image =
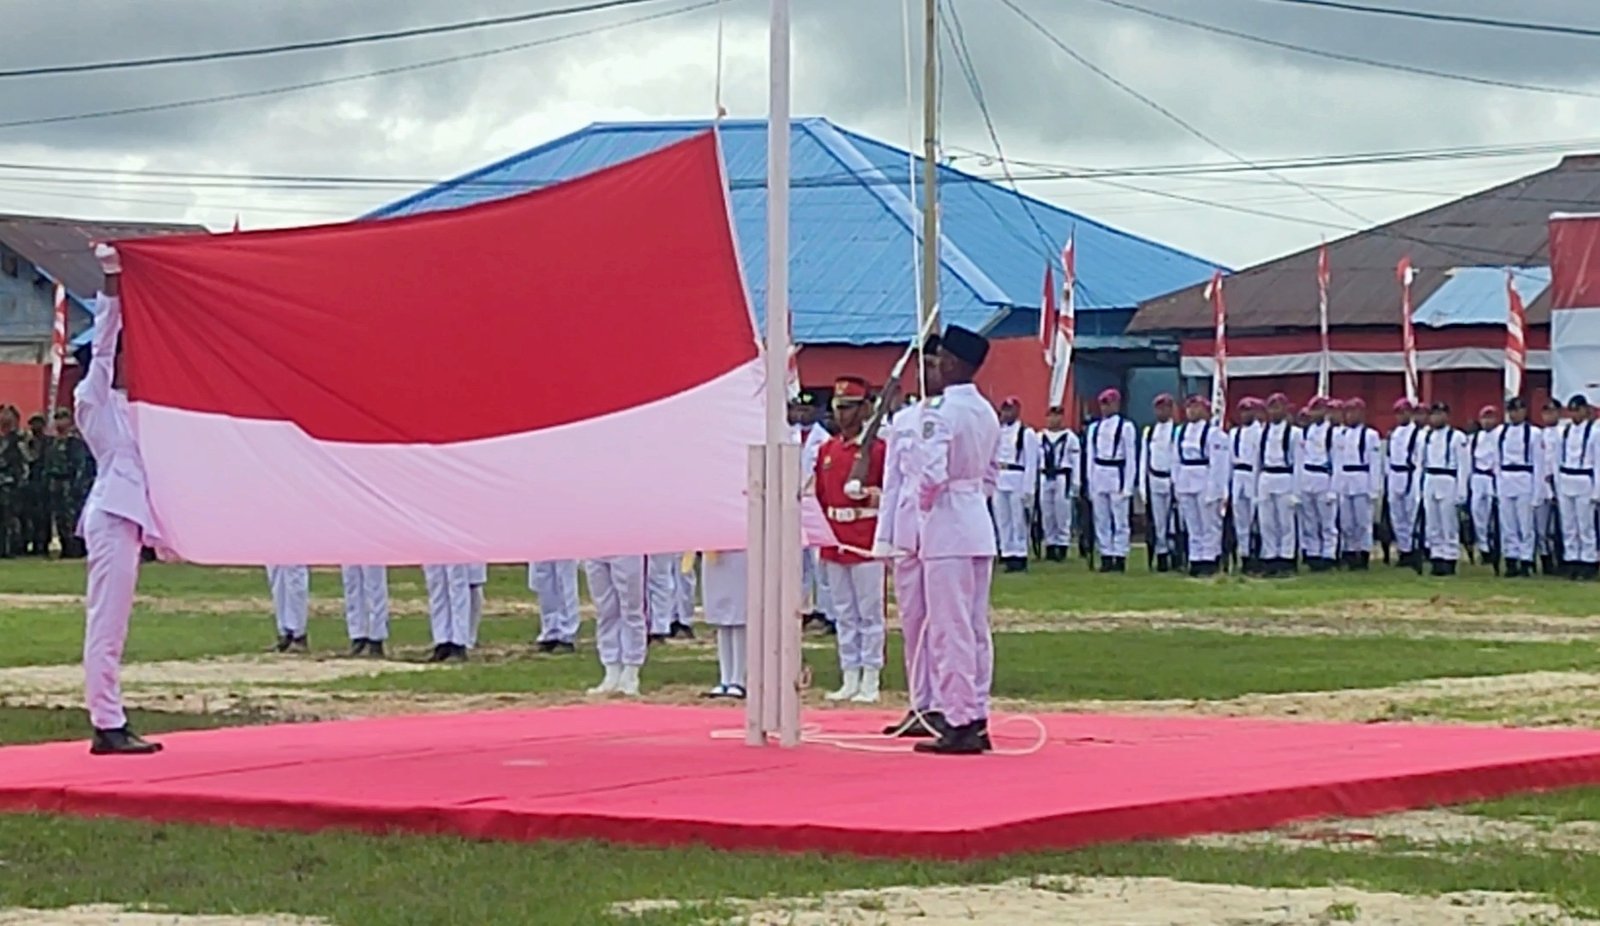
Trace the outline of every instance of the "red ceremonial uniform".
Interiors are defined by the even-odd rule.
[[[860,451],[858,443],[833,435],[819,450],[815,470],[815,492],[826,518],[840,543],[866,550],[872,549],[877,525],[877,499],[873,497],[855,499],[846,495],[845,488]],[[882,489],[887,445],[882,439],[874,439],[870,449],[870,463],[861,488]],[[854,565],[869,561],[866,557],[834,547],[824,547],[819,554],[824,560],[845,565]]]

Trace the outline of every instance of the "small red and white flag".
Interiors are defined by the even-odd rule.
[[[1214,271],[1213,277],[1205,287],[1205,296],[1212,304],[1214,320],[1214,366],[1211,401],[1214,420],[1218,422],[1224,421],[1227,413],[1227,380],[1226,363],[1227,357],[1226,310],[1223,273],[1220,269]]]
[[[467,563],[629,555],[668,550],[737,550],[746,546],[748,450],[765,435],[763,361],[737,258],[717,141],[707,132],[625,163],[536,191],[456,210],[239,237],[196,235],[119,241],[130,401],[153,512],[169,545],[185,559],[206,564]],[[438,273],[437,255],[451,254],[452,273]]]
[[[1397,276],[1401,290],[1402,340],[1406,397],[1413,404],[1418,402],[1419,393],[1415,334],[1413,322],[1412,286],[1417,276],[1408,254],[1397,263]]]
[[[1046,365],[1052,368],[1056,365],[1056,345],[1059,322],[1059,314],[1057,306],[1053,268],[1047,263],[1044,279],[1038,336]]]
[[[1504,379],[1505,396],[1510,397],[1520,396],[1526,367],[1527,355],[1525,335],[1526,327],[1526,312],[1524,303],[1515,286],[1515,271],[1508,268],[1506,279],[1508,307]]]
[[[1063,407],[1071,380],[1071,368],[1075,345],[1075,300],[1076,278],[1074,229],[1062,251],[1063,280],[1059,301],[1051,298],[1054,323],[1051,333],[1051,362],[1052,372],[1049,385],[1048,408]],[[1049,275],[1047,271],[1047,287],[1049,284]]]
[[[52,419],[59,402],[60,388],[67,348],[67,322],[68,296],[64,286],[58,283],[55,287],[51,352],[51,377],[49,386],[48,405]]]
[[[1319,299],[1319,318],[1320,350],[1318,380],[1318,395],[1324,398],[1331,396],[1331,357],[1329,327],[1329,292],[1331,277],[1327,248],[1324,242],[1320,247],[1318,255],[1317,276]]]

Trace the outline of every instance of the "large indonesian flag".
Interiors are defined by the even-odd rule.
[[[1556,215],[1550,217],[1549,232],[1552,277],[1551,290],[1551,351],[1552,393],[1563,404],[1580,392],[1593,404],[1600,403],[1600,215]]]
[[[172,237],[121,242],[127,378],[155,516],[173,549],[202,563],[443,563],[571,558],[746,546],[748,447],[764,439],[760,354],[737,261],[717,143],[708,133],[621,165],[532,193],[464,209],[386,221],[208,237]]]

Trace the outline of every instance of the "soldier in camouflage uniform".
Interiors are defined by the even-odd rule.
[[[24,546],[27,555],[45,557],[49,552],[52,529],[46,474],[46,460],[52,439],[46,431],[46,418],[36,413],[28,420],[28,432],[23,441],[23,450],[27,465],[27,476],[23,493],[21,516]]]
[[[19,414],[13,406],[0,407],[0,558],[12,558],[22,551],[20,509],[26,476],[26,460],[23,452],[22,437],[18,430]]]
[[[62,558],[82,558],[85,553],[82,539],[77,536],[77,525],[95,475],[94,462],[86,444],[77,431],[70,411],[61,408],[55,415],[55,437],[51,443],[45,466],[50,509],[60,543]]]

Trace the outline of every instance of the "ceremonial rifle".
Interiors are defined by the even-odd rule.
[[[1501,563],[1502,549],[1500,536],[1501,532],[1500,508],[1498,495],[1498,491],[1491,507],[1488,529],[1490,533],[1488,558],[1497,576],[1501,575]]]
[[[1380,515],[1376,538],[1382,549],[1383,561],[1386,566],[1391,563],[1391,547],[1394,541],[1394,531],[1391,507],[1386,484],[1382,488],[1379,502],[1380,506]]]
[[[905,369],[911,358],[921,349],[937,320],[937,315],[931,312],[917,337],[895,363],[883,388],[880,392],[872,416],[863,430],[860,446],[868,449],[888,418],[889,411],[900,394],[900,383]],[[848,494],[861,492],[871,464],[871,454],[865,451],[858,454],[852,465],[845,487]],[[862,497],[856,493],[853,497]]]
[[[1432,558],[1424,555],[1431,552],[1427,544],[1426,493],[1425,487],[1426,479],[1424,474],[1418,480],[1417,511],[1414,517],[1414,552],[1418,554],[1414,558],[1414,569],[1419,576],[1423,573],[1423,560]]]

